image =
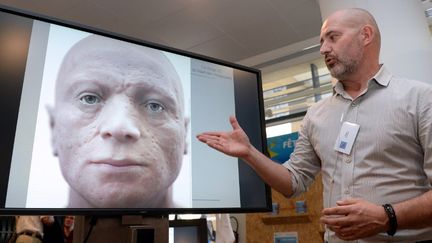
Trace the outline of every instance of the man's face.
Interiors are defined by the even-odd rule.
[[[74,226],[74,222],[75,216],[65,216],[64,219],[64,223],[63,223],[65,227],[70,228]]]
[[[151,56],[156,62],[149,60],[144,51],[132,51],[114,47],[107,47],[102,44],[80,49],[66,65],[60,73],[56,91],[56,107],[51,111],[54,152],[59,156],[62,173],[74,192],[88,203],[88,207],[156,207],[159,199],[164,196],[175,180],[181,167],[184,152],[187,123],[184,118],[183,103],[179,80],[173,72],[164,61],[160,62],[159,57]]]
[[[321,47],[320,51],[322,55],[324,55],[326,65],[328,68],[332,76],[340,80],[348,79],[351,74],[355,73],[358,69],[359,64],[363,57],[363,52],[364,48],[359,38],[359,28],[351,28],[345,25],[341,19],[335,18],[329,18],[322,26],[320,38],[321,40]]]

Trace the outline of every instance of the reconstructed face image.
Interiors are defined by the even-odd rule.
[[[96,207],[108,208],[129,207],[174,207],[171,198],[171,185],[176,179],[182,164],[182,158],[187,149],[186,139],[188,120],[185,116],[183,92],[180,80],[173,66],[161,51],[98,36],[90,36],[75,44],[63,60],[56,83],[54,107],[49,108],[53,152],[58,157],[62,173],[70,188],[69,208]]]

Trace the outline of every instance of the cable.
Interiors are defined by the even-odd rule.
[[[85,239],[84,239],[83,243],[87,243],[88,240],[95,225],[96,225],[98,218],[97,216],[91,216],[89,224],[90,224],[90,227]]]

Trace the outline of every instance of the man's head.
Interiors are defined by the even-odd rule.
[[[73,230],[74,226],[75,216],[69,215],[65,216],[64,217],[64,223],[63,221],[64,228],[66,228],[70,230]]]
[[[69,207],[170,207],[171,195],[171,186],[177,177],[181,167],[183,155],[186,151],[186,137],[188,121],[185,117],[183,92],[180,80],[172,64],[160,51],[99,36],[90,36],[75,44],[65,57],[58,74],[55,93],[55,107],[50,109],[52,136],[52,142],[54,153],[59,159],[63,175],[71,188]]]
[[[325,58],[325,62],[332,76],[340,80],[348,79],[364,68],[368,68],[378,65],[380,44],[380,33],[376,22],[371,14],[365,10],[361,9],[344,9],[334,13],[327,18],[322,25],[320,37],[321,47],[320,52]]]

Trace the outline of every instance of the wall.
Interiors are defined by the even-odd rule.
[[[246,243],[273,243],[273,236],[275,232],[298,232],[299,243],[308,243],[312,242],[317,243],[322,243],[323,239],[324,227],[319,221],[323,205],[321,174],[319,175],[314,183],[309,187],[309,191],[296,198],[288,199],[281,194],[273,190],[272,191],[272,198],[273,202],[278,202],[280,206],[280,211],[278,215],[273,215],[270,213],[260,213],[248,214],[246,217]],[[305,200],[308,208],[306,214],[296,214],[295,209],[295,202],[299,200]]]

